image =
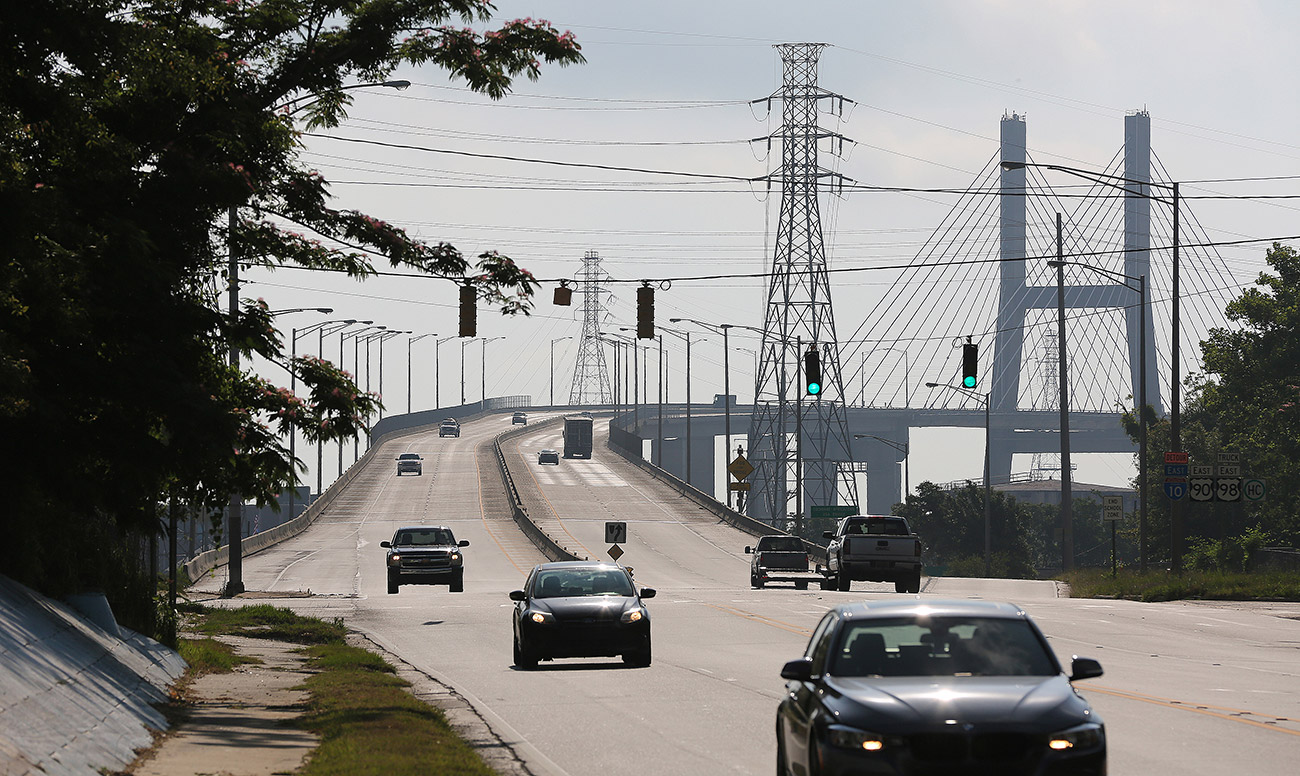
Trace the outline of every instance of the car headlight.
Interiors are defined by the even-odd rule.
[[[535,623],[542,624],[551,623],[555,622],[555,617],[552,613],[534,610],[527,614],[527,619],[528,619]]]
[[[391,554],[388,559],[390,565],[395,565],[399,563],[401,559],[401,554]]]
[[[827,731],[827,742],[833,746],[851,750],[873,752],[880,751],[886,747],[887,741],[885,737],[879,734],[838,725],[831,725]]]
[[[456,552],[450,553],[450,560],[452,564],[459,564],[463,561],[461,554]]]
[[[1100,745],[1104,742],[1104,729],[1100,723],[1086,723],[1054,734],[1048,737],[1048,748],[1057,751],[1066,751],[1076,749],[1090,749]]]
[[[642,608],[634,608],[624,612],[621,616],[621,623],[635,623],[645,618],[646,614]]]

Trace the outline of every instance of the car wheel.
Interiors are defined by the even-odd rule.
[[[390,594],[398,594],[400,585],[399,575],[389,571],[387,577],[387,592]]]
[[[805,581],[800,581],[795,583],[796,590],[807,590],[809,584]]]
[[[822,771],[821,764],[821,753],[817,733],[814,731],[809,734],[807,753],[807,764],[806,773],[810,776],[820,776]]]
[[[454,593],[459,593],[463,592],[463,570],[455,576],[449,586],[449,592]]]
[[[837,589],[841,592],[848,592],[851,587],[851,580],[846,574],[841,573],[837,575]]]
[[[751,577],[751,586],[757,589],[762,589],[765,583],[761,578],[755,577]]]
[[[635,652],[624,654],[622,657],[624,663],[629,666],[638,667],[647,667],[651,665],[652,658],[650,641],[648,636],[644,648]]]
[[[836,585],[835,578],[832,576],[825,576],[820,582],[820,589],[824,591],[830,591],[835,589]]]
[[[910,593],[919,594],[921,585],[921,575],[919,571],[912,577],[910,588]]]
[[[906,593],[910,592],[910,585],[908,580],[896,580],[894,583],[894,588],[896,593]]]
[[[513,660],[515,665],[522,669],[534,669],[537,665],[537,658],[522,647],[517,637],[514,639],[513,652]]]

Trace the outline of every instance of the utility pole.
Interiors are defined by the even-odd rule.
[[[229,577],[223,597],[233,597],[246,591],[242,578],[242,540],[243,498],[240,493],[232,493],[228,504],[227,535]],[[238,221],[237,207],[232,205],[228,213],[228,304],[231,323],[236,324],[239,319],[239,265],[237,255],[235,234]],[[232,372],[237,375],[239,368],[239,352],[231,342],[228,348],[229,362]]]

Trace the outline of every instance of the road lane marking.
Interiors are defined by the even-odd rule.
[[[1093,685],[1088,685],[1079,689],[1082,693],[1095,692],[1129,700],[1133,700],[1169,708],[1183,710],[1217,718],[1296,736],[1300,736],[1300,730],[1281,727],[1277,723],[1300,723],[1300,720],[1227,707],[1216,706],[1209,704],[1193,703],[1143,694],[1130,691]],[[1270,721],[1262,721],[1246,718],[1241,715],[1247,715]]]

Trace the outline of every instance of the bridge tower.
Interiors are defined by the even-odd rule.
[[[600,266],[601,259],[596,251],[586,251],[579,280],[579,288],[583,301],[583,325],[569,401],[571,405],[598,404],[612,404],[610,381],[602,348],[600,323],[604,315],[603,284],[609,277]]]
[[[1009,481],[1017,432],[1015,413],[1020,407],[1025,325],[1030,314],[1052,314],[1058,302],[1055,283],[1031,284],[1027,278],[1029,228],[1027,182],[1031,167],[1019,167],[1000,171],[1000,272],[991,396],[990,474],[993,484]],[[1139,326],[1146,326],[1148,343],[1155,343],[1152,319],[1148,313],[1145,319],[1135,291],[1079,268],[1068,268],[1064,293],[1067,315],[1081,309],[1120,309],[1124,311],[1129,378],[1133,396],[1140,396]],[[1124,198],[1124,274],[1135,277],[1146,274],[1149,294],[1152,284],[1150,265],[1150,198],[1133,194]],[[1125,139],[1122,178],[1151,181],[1150,117],[1145,111],[1125,116]],[[1001,161],[1027,163],[1026,122],[1022,115],[1012,114],[1001,119]],[[1072,224],[1069,212],[1066,216],[1067,245],[1064,252],[1087,254],[1092,250],[1081,225]],[[1155,361],[1155,346],[1148,346],[1148,402],[1159,411],[1161,406]],[[1075,178],[1073,183],[1096,184],[1090,180]]]
[[[782,100],[782,125],[767,140],[779,139],[783,158],[779,171],[767,177],[781,184],[781,206],[761,342],[753,411],[749,433],[749,457],[756,470],[751,479],[754,489],[748,502],[749,515],[772,522],[793,512],[798,520],[810,514],[811,505],[836,505],[842,495],[857,504],[845,408],[846,395],[835,328],[818,200],[821,179],[843,180],[841,176],[818,165],[818,141],[828,140],[831,148],[843,145],[843,136],[818,127],[818,110],[824,100],[842,110],[844,98],[817,86],[817,63],[826,43],[778,44],[783,64],[783,86],[765,101]],[[811,346],[820,350],[824,389],[818,397],[805,396],[801,378],[803,352]]]

